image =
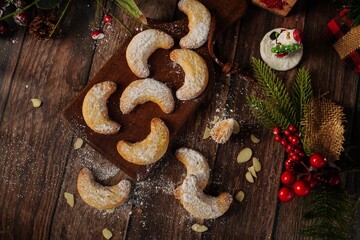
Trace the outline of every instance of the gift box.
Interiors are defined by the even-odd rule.
[[[276,14],[282,16],[287,16],[290,11],[293,7],[297,1],[298,0],[252,0],[252,3],[258,6]]]
[[[360,26],[354,27],[351,20],[347,18],[347,14],[350,9],[344,9],[334,18],[327,24],[327,32],[329,36],[331,42],[342,60],[355,72],[360,72]]]

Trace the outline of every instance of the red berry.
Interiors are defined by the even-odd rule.
[[[292,152],[294,148],[292,145],[287,145],[285,151],[288,153]]]
[[[340,176],[336,173],[332,174],[331,175],[328,180],[328,182],[327,180],[328,185],[333,187],[337,186],[341,184],[341,180]]]
[[[301,157],[302,158],[306,156],[307,155],[303,152],[301,150],[298,154],[300,158]]]
[[[92,32],[91,35],[92,39],[97,40],[103,39],[105,35],[104,34],[101,30],[96,30]]]
[[[299,156],[295,154],[293,155],[292,155],[290,159],[292,160],[290,161],[296,161],[300,160]]]
[[[285,132],[283,132],[285,136],[289,136],[290,135],[290,131],[286,130],[283,131]],[[290,139],[289,138],[289,140],[290,140]]]
[[[276,134],[274,138],[276,142],[281,142],[282,140],[282,138],[280,134]]]
[[[4,36],[8,34],[10,30],[8,25],[7,22],[3,21],[0,21],[0,36]]]
[[[318,182],[312,175],[304,175],[300,178],[308,184],[311,189],[315,188],[317,186]]]
[[[286,171],[282,173],[281,178],[281,182],[286,185],[290,185],[294,183],[296,180],[296,174],[294,172],[288,171]]]
[[[291,139],[291,143],[294,145],[298,145],[300,142],[300,141],[299,137],[295,136],[294,135]]]
[[[316,168],[323,168],[326,164],[327,163],[325,158],[320,154],[319,153],[315,153],[310,156],[310,162],[311,166],[315,167]]]
[[[285,163],[285,167],[287,171],[292,171],[294,167],[294,163],[290,160],[286,160]]]
[[[112,20],[112,16],[110,15],[105,15],[103,19],[104,23],[107,24],[111,22]]]
[[[295,133],[297,130],[295,126],[293,125],[289,125],[287,129],[288,130],[293,133]]]
[[[279,196],[280,201],[285,202],[289,202],[293,199],[295,195],[294,190],[289,187],[283,187],[279,190],[278,194],[278,198]]]
[[[278,126],[277,126],[273,128],[273,134],[277,135],[281,133],[281,128]]]
[[[17,24],[21,26],[26,26],[30,23],[31,19],[30,15],[28,14],[30,13],[23,11],[25,12],[21,12],[14,16],[14,19]]]
[[[303,197],[308,195],[311,189],[309,185],[302,180],[299,180],[295,182],[293,187],[294,189],[295,194],[299,196],[302,196]]]
[[[280,143],[281,143],[281,145],[286,147],[289,143],[286,139],[282,139]]]
[[[302,43],[302,41],[303,35],[301,31],[297,29],[296,28],[293,32],[293,37],[297,42]]]

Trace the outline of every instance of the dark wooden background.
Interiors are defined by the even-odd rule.
[[[95,43],[89,36],[95,10],[95,1],[73,1],[64,21],[64,37],[56,40],[42,41],[33,39],[23,28],[16,31],[11,38],[0,39],[0,239],[102,239],[101,230],[106,227],[112,231],[116,239],[302,239],[297,233],[300,227],[301,202],[298,198],[288,204],[280,204],[277,197],[284,153],[283,148],[273,142],[271,133],[256,122],[244,103],[246,95],[253,91],[253,84],[237,76],[217,74],[215,90],[210,98],[188,122],[182,132],[177,138],[165,158],[149,179],[133,184],[135,190],[127,203],[111,212],[99,211],[88,206],[80,198],[76,189],[76,180],[79,170],[85,166],[93,170],[97,178],[104,184],[113,184],[126,176],[87,145],[77,151],[73,150],[73,143],[81,134],[70,128],[61,119],[61,111],[86,85],[117,49],[128,37],[123,29],[115,23],[105,29],[106,37]],[[242,66],[249,66],[250,57],[259,57],[259,43],[265,33],[275,27],[299,28],[304,30],[304,56],[299,66],[309,68],[312,74],[313,84],[317,94],[324,94],[345,107],[347,117],[346,128],[346,145],[360,143],[360,116],[359,75],[351,72],[341,61],[327,40],[323,30],[326,24],[336,13],[337,4],[326,0],[299,0],[289,17],[284,18],[276,16],[250,4],[247,14],[226,31],[219,42],[219,48],[224,59],[233,59]],[[202,234],[191,231],[191,225],[202,221],[190,217],[172,194],[173,189],[181,183],[185,173],[184,168],[172,155],[177,146],[187,146],[201,151],[208,159],[211,169],[211,180],[205,192],[215,194],[225,191],[235,194],[239,189],[246,193],[244,202],[234,202],[228,212],[220,218],[203,222],[210,229]],[[214,116],[236,118],[241,124],[241,133],[230,140],[227,144],[219,145],[210,140],[201,140],[204,129]],[[177,15],[176,0],[138,0],[139,6],[148,17],[161,20],[172,20]],[[247,183],[244,176],[249,166],[237,164],[235,160],[239,150],[246,146],[251,147],[262,162],[263,168],[254,184]],[[351,192],[360,194],[359,176],[350,174],[344,177],[346,186]],[[137,23],[118,10],[115,14],[130,28],[139,27]],[[75,194],[75,206],[70,209],[63,196],[65,191]],[[279,74],[289,87],[294,79],[295,70]],[[43,102],[42,108],[34,109],[30,103],[30,98],[40,98]],[[261,139],[261,144],[253,145],[249,138],[250,133],[256,133]]]

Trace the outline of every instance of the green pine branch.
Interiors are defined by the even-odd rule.
[[[353,20],[353,27],[359,26],[360,24],[360,1],[358,0],[348,0],[348,5],[345,7],[349,8],[349,12],[347,13],[347,17],[352,20]]]
[[[354,196],[350,195],[341,187],[332,187],[321,185],[312,190],[312,192],[304,200],[303,226],[300,234],[311,237],[315,239],[334,239],[338,240],[353,239],[355,232],[355,220],[358,201]]]
[[[290,120],[280,112],[278,111],[277,107],[273,105],[270,101],[262,100],[256,97],[256,96],[251,95],[247,97],[247,103],[250,108],[252,112],[260,122],[269,128],[273,128],[275,126],[279,126],[285,129],[285,128],[291,124]]]
[[[304,110],[305,108],[312,98],[313,94],[311,83],[311,79],[310,72],[306,69],[302,68],[297,71],[297,73],[295,79],[295,81],[292,87],[292,100],[296,108],[297,118],[297,119],[301,120],[304,114]]]
[[[282,115],[288,119],[290,123],[294,125],[298,127],[300,122],[296,114],[296,110],[288,92],[287,91],[283,83],[276,75],[267,64],[260,60],[252,57],[252,65],[255,76],[258,81],[264,95],[269,98],[269,99]]]

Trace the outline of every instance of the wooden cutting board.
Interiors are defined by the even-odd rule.
[[[197,108],[203,103],[205,98],[213,89],[215,75],[213,67],[212,60],[205,46],[194,51],[198,52],[205,60],[209,70],[209,82],[207,87],[203,93],[196,99],[188,101],[180,101],[176,99],[176,103],[175,110],[169,114],[165,114],[156,104],[149,102],[138,106],[129,114],[123,115],[119,108],[119,100],[122,93],[129,84],[139,78],[132,73],[127,64],[125,53],[129,41],[122,45],[119,49],[108,61],[76,98],[67,106],[62,115],[70,125],[84,132],[86,136],[86,141],[95,149],[132,178],[138,180],[146,178],[155,165],[143,166],[133,164],[123,159],[117,152],[116,147],[118,141],[123,140],[131,142],[142,141],[150,132],[150,122],[152,118],[159,117],[165,122],[169,129],[172,142],[188,119],[192,117]],[[114,81],[117,85],[117,91],[108,98],[108,109],[110,118],[121,124],[121,129],[117,134],[109,135],[105,135],[99,134],[93,131],[86,125],[82,115],[82,106],[83,100],[86,94],[93,85],[104,81]],[[151,73],[149,77],[165,83],[171,88],[175,98],[175,91],[184,83],[184,73],[180,66],[172,62],[169,57],[170,52],[175,48],[180,48],[177,46],[170,50],[158,49],[149,59],[150,69]],[[174,22],[171,26],[175,31],[178,23]],[[169,23],[158,28],[165,28],[169,30]],[[178,38],[177,34],[173,34],[174,37]],[[170,34],[172,31],[165,31]],[[161,163],[161,160],[155,164]]]

